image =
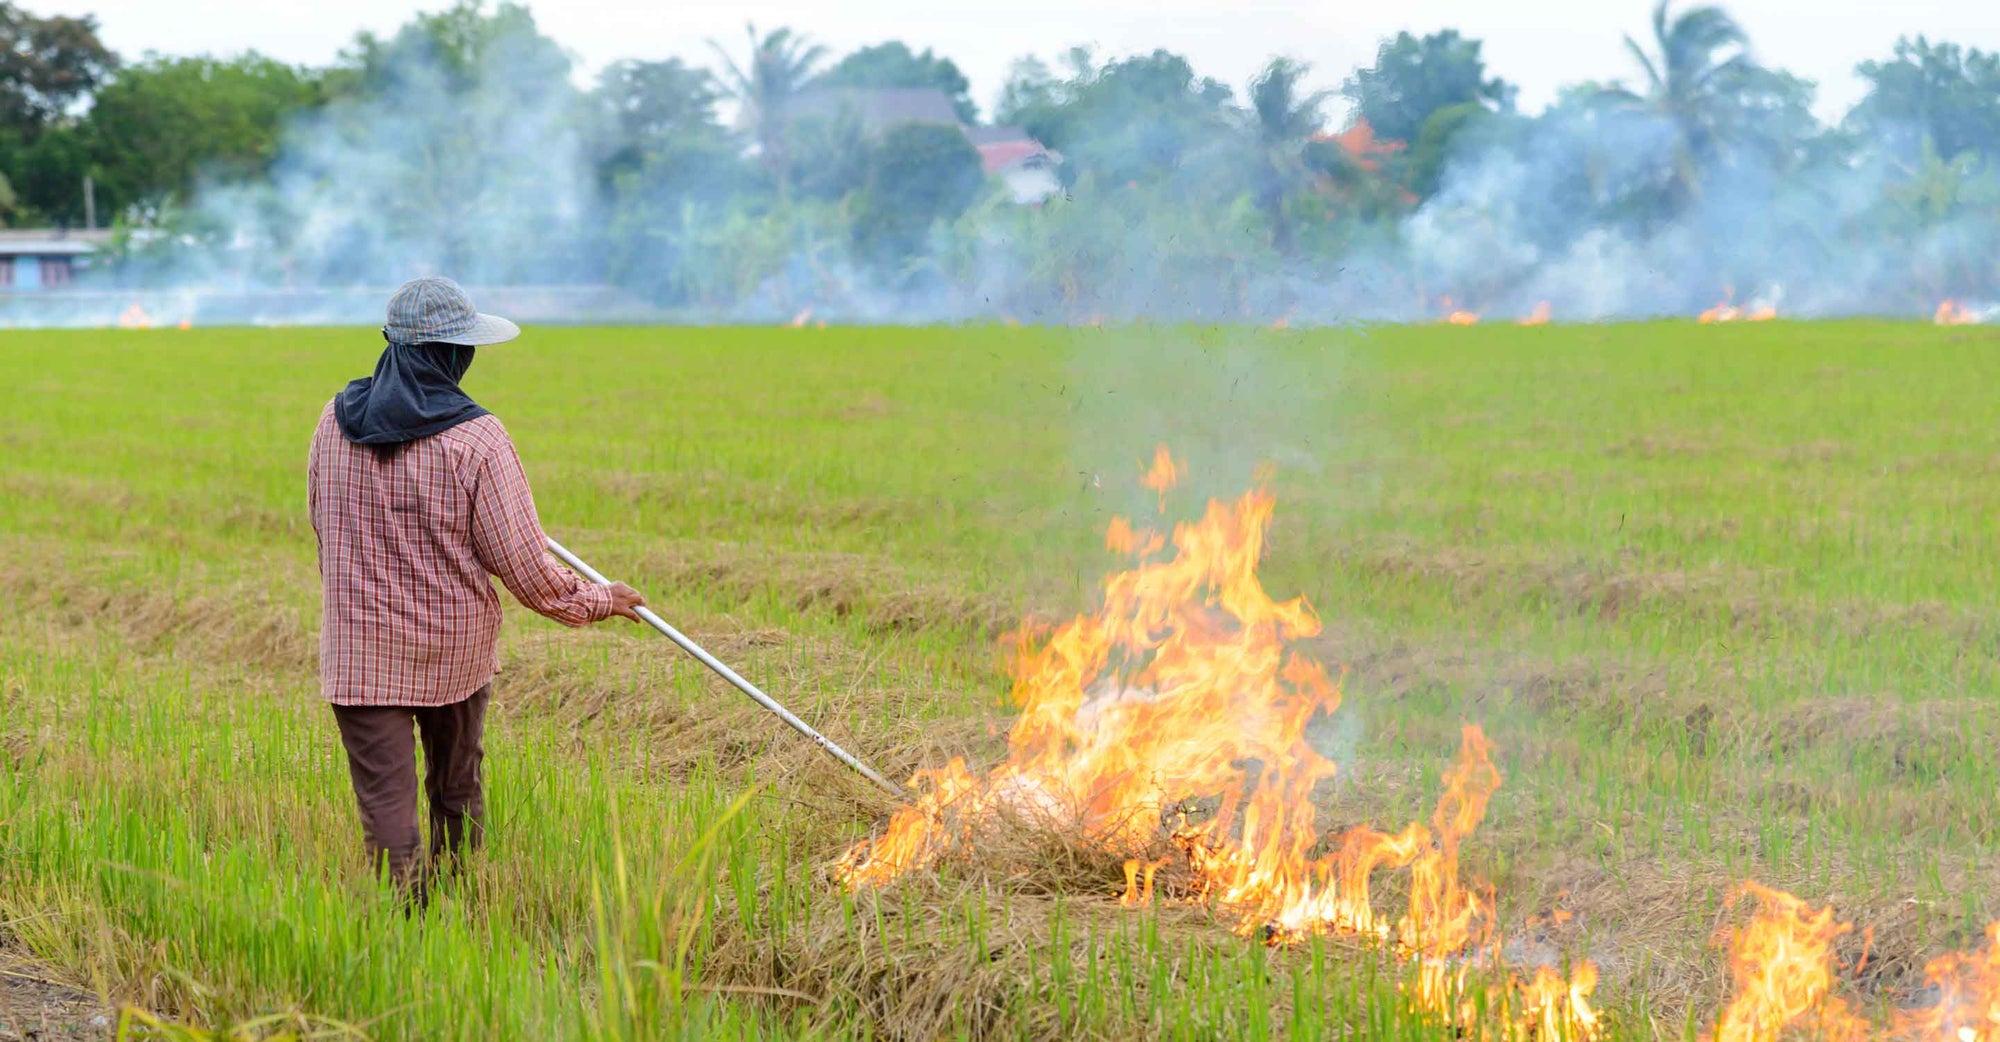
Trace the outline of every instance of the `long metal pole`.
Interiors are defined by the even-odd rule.
[[[905,792],[798,718],[787,709],[661,618],[648,607],[640,606],[635,611],[642,619],[685,651],[804,736],[890,794],[900,799],[907,798]],[[552,538],[545,537],[547,549],[596,584],[609,585],[611,581]]]

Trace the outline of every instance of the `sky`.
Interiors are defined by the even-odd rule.
[[[710,39],[741,52],[746,20],[765,30],[790,25],[839,52],[892,38],[951,57],[972,81],[974,101],[988,112],[1015,58],[1030,54],[1052,60],[1074,44],[1091,44],[1106,58],[1163,48],[1188,55],[1198,71],[1228,83],[1240,92],[1271,55],[1283,54],[1312,63],[1316,85],[1335,89],[1352,69],[1369,62],[1379,41],[1404,29],[1422,33],[1450,27],[1483,40],[1490,70],[1520,87],[1522,108],[1539,110],[1564,84],[1635,76],[1621,36],[1647,34],[1651,0],[1404,0],[1400,4],[1299,0],[852,0],[837,4],[799,0],[533,0],[528,4],[543,31],[573,52],[586,76],[618,58],[678,58],[715,65]],[[204,0],[195,16],[188,5],[151,0],[26,0],[20,5],[38,13],[95,14],[105,43],[124,54],[234,54],[251,48],[287,62],[321,64],[331,61],[359,30],[390,33],[418,10],[435,10],[448,1],[348,0],[335,4],[297,0]],[[1991,51],[2000,50],[2000,4],[1985,0],[1737,0],[1724,4],[1747,29],[1759,59],[1819,83],[1819,115],[1836,119],[1865,89],[1852,70],[1862,60],[1887,56],[1896,36],[1922,34]]]

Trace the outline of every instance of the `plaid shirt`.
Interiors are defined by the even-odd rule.
[[[548,558],[529,485],[509,436],[499,420],[489,414],[406,444],[386,458],[343,437],[328,403],[314,436],[309,457],[309,508],[318,543],[324,610],[321,638],[321,682],[325,700],[338,705],[438,706],[460,701],[485,685],[497,670],[497,640],[502,611],[488,574],[497,575],[519,601],[541,614],[573,627],[606,619],[612,611],[609,589],[587,582]]]

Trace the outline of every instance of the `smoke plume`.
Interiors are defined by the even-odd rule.
[[[897,323],[1011,320],[1071,323],[1137,320],[1314,324],[1438,319],[1450,307],[1492,320],[1526,315],[1546,300],[1557,322],[1689,315],[1725,299],[1773,306],[1785,317],[1929,315],[1942,299],[2000,299],[2000,183],[1991,171],[1964,168],[1887,140],[1822,155],[1741,151],[1714,159],[1692,178],[1673,122],[1639,107],[1566,102],[1535,118],[1497,114],[1460,140],[1426,202],[1378,220],[1341,214],[1353,201],[1336,191],[1303,212],[1300,249],[1276,251],[1239,137],[1123,125],[1091,149],[1097,161],[1128,148],[1132,167],[1159,162],[1159,141],[1171,136],[1180,150],[1160,177],[1122,182],[1083,177],[1040,205],[1018,205],[998,185],[960,217],[934,226],[927,249],[900,265],[861,261],[851,248],[853,212],[834,200],[747,198],[740,156],[609,186],[595,172],[586,96],[572,84],[568,58],[530,29],[490,42],[470,64],[420,48],[390,48],[367,89],[298,118],[268,179],[200,189],[172,238],[136,233],[120,256],[87,272],[78,290],[0,303],[0,325],[92,325],[139,317],[149,322],[376,322],[387,289],[418,273],[449,273],[482,293],[481,305],[531,321],[775,321],[805,314],[826,321]]]

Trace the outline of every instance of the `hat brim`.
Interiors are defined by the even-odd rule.
[[[475,321],[466,331],[458,335],[436,338],[436,342],[449,343],[464,346],[488,346],[513,340],[520,335],[520,329],[513,321],[497,316],[476,312]]]

